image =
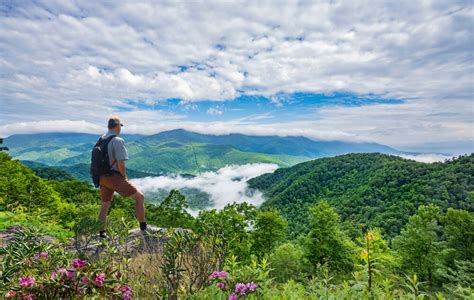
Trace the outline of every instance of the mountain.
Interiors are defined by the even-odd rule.
[[[90,151],[97,140],[98,136],[93,134],[73,133],[41,133],[37,134],[27,134],[13,135],[4,139],[4,143],[9,149],[9,154],[17,159],[42,163],[48,165],[61,165],[62,160],[77,156]],[[125,135],[122,137],[128,141],[133,141],[142,137],[141,135]]]
[[[322,200],[326,200],[339,211],[344,221],[354,224],[363,224],[367,227],[381,227],[389,236],[395,236],[407,221],[409,216],[415,213],[418,206],[431,203],[445,210],[449,207],[474,212],[474,154],[443,163],[426,164],[387,155],[373,153],[371,154],[350,154],[304,162],[289,168],[281,168],[270,174],[265,174],[248,181],[250,187],[264,192],[267,199],[262,208],[278,208],[287,219],[294,235],[307,231],[308,207]]]
[[[370,143],[356,143],[336,141],[316,141],[303,137],[255,136],[249,136],[241,134],[231,134],[218,136],[201,134],[177,129],[148,136],[138,135],[123,135],[131,158],[126,164],[129,168],[138,172],[157,174],[173,174],[180,173],[197,174],[205,171],[216,170],[229,164],[266,163],[274,163],[282,167],[287,167],[313,158],[329,156],[352,152],[378,152],[392,154],[401,152],[383,145]],[[31,161],[52,166],[59,166],[64,169],[85,170],[84,165],[90,162],[90,150],[97,139],[97,135],[77,133],[43,133],[41,134],[13,135],[4,140],[4,144],[10,149],[9,153],[17,159]],[[76,177],[82,178],[89,174],[81,172]]]
[[[379,152],[389,154],[397,154],[401,152],[390,147],[374,143],[360,143],[336,141],[315,141],[304,137],[298,136],[281,137],[279,136],[250,136],[241,134],[215,135],[208,135],[191,132],[181,129],[177,129],[149,136],[142,140],[147,143],[162,143],[166,141],[172,141],[180,143],[187,143],[192,142],[199,143],[225,145],[231,145],[242,151],[263,153],[270,154],[280,154],[309,157],[313,158],[331,156],[347,153],[372,152]]]

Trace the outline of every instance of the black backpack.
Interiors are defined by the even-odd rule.
[[[116,135],[113,135],[106,138],[100,137],[95,145],[92,150],[91,156],[91,160],[90,171],[93,183],[96,188],[99,187],[99,182],[100,176],[105,175],[112,174],[110,162],[107,148],[109,143]]]

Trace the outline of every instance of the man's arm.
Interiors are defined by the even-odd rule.
[[[125,161],[123,160],[118,160],[117,163],[117,167],[122,176],[126,178],[126,174]]]

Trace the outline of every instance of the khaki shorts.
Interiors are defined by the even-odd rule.
[[[107,202],[112,200],[114,192],[118,193],[123,197],[128,197],[138,192],[137,188],[119,173],[115,173],[112,175],[105,175],[100,177],[100,196],[102,201]]]

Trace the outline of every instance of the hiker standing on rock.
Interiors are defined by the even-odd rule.
[[[124,140],[119,137],[123,125],[119,117],[113,115],[108,121],[108,132],[99,139],[92,152],[91,167],[91,174],[95,186],[100,187],[101,209],[98,217],[101,222],[100,237],[106,238],[105,230],[107,223],[107,215],[111,205],[114,192],[116,192],[125,198],[131,198],[135,200],[135,214],[140,224],[140,228],[143,232],[147,230],[147,225],[145,217],[144,196],[127,178],[126,173],[125,160],[128,160],[128,154],[126,149]]]

